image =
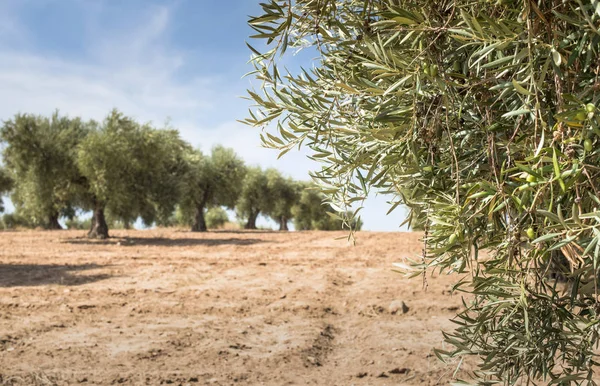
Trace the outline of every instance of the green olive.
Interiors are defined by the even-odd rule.
[[[460,72],[462,67],[460,62],[457,60],[453,62],[453,71],[456,73]]]
[[[588,113],[592,113],[595,112],[596,108],[595,104],[589,103],[586,105],[586,109]]]
[[[587,112],[583,111],[579,111],[575,116],[575,119],[578,121],[582,121],[586,120],[587,116]]]
[[[592,151],[593,149],[593,147],[592,140],[588,138],[589,139],[585,139],[584,144],[584,149],[588,152]]]
[[[449,245],[454,245],[456,243],[457,239],[457,235],[456,233],[452,233],[454,234],[450,235],[448,242],[449,242]]]
[[[436,77],[438,74],[438,66],[434,64],[435,65],[432,65],[430,70],[430,74],[432,77]]]
[[[534,229],[531,227],[529,227],[526,231],[527,237],[532,240],[534,239],[536,234],[535,233]]]
[[[537,182],[537,177],[531,174],[528,174],[526,178],[526,181],[529,182]]]

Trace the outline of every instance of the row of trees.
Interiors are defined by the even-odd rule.
[[[0,131],[0,135],[4,148],[3,154],[4,168],[0,170],[0,193],[9,193],[19,218],[25,223],[52,229],[61,229],[59,218],[64,217],[72,219],[78,210],[91,211],[92,215],[88,236],[92,238],[108,238],[108,216],[119,221],[127,228],[140,217],[145,224],[170,224],[176,208],[181,222],[190,225],[192,231],[207,231],[205,215],[208,208],[223,207],[236,210],[238,217],[246,220],[245,229],[256,229],[256,221],[259,214],[270,217],[279,223],[280,230],[287,230],[289,220],[295,219],[297,229],[341,229],[343,220],[335,215],[328,215],[322,196],[307,183],[286,178],[277,170],[246,166],[243,160],[231,149],[220,146],[214,147],[210,154],[204,154],[181,139],[177,131],[169,128],[158,129],[148,124],[141,124],[114,109],[103,122],[87,121],[55,114],[50,117],[20,114],[5,122]]]

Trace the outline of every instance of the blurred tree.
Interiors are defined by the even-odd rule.
[[[344,217],[336,213],[327,202],[327,197],[321,192],[319,187],[313,184],[305,183],[300,183],[301,189],[300,195],[298,200],[293,207],[292,210],[296,230],[320,230],[327,231],[349,229],[360,230],[363,224],[359,217],[345,217],[350,218],[355,222],[351,224],[346,223]]]
[[[6,145],[3,155],[6,170],[15,183],[11,197],[21,216],[28,218],[31,223],[41,224],[48,229],[61,229],[59,222],[61,215],[72,215],[80,193],[77,182],[81,179],[75,160],[77,146],[85,137],[89,128],[78,118],[73,119],[59,115],[57,111],[50,118],[25,114],[17,114],[13,119],[5,121],[0,131],[0,138]]]
[[[256,222],[259,214],[263,211],[266,213],[273,209],[273,203],[268,184],[269,180],[267,176],[268,173],[276,173],[276,171],[265,172],[260,167],[249,167],[243,182],[242,187],[238,201],[236,205],[236,209],[238,217],[246,220],[245,229],[257,229]]]
[[[293,218],[292,208],[299,198],[300,194],[300,185],[290,178],[284,178],[278,170],[269,168],[266,172],[267,182],[268,199],[271,205],[265,207],[263,213],[271,218],[279,224],[279,231],[288,231],[288,222]]]
[[[0,226],[4,229],[32,228],[34,228],[40,225],[32,222],[29,218],[20,215],[18,210],[12,213],[7,213],[3,214],[0,222]]]
[[[0,168],[0,196],[9,193],[13,188],[13,181],[6,170],[4,168]],[[0,198],[0,213],[4,211],[4,204],[2,200]]]
[[[218,206],[217,207],[213,207],[207,210],[206,216],[206,224],[209,229],[214,229],[223,227],[229,220],[227,213],[222,207]]]
[[[74,216],[74,217],[66,220],[65,224],[67,228],[67,229],[72,230],[89,230],[91,227],[91,218],[83,219],[77,216]]]
[[[191,224],[191,232],[202,232],[207,230],[205,219],[205,209],[213,200],[217,182],[217,174],[214,166],[210,158],[205,156],[198,150],[193,150],[186,153],[187,170],[184,179],[185,182],[182,193],[179,207],[186,223]]]
[[[179,205],[176,205],[175,209],[169,216],[165,217],[161,216],[157,218],[155,224],[160,227],[189,227],[190,223],[191,215],[187,214],[182,211]]]
[[[185,165],[183,155],[188,149],[188,145],[180,139],[177,130],[157,130],[147,124],[141,125],[114,109],[101,124],[97,124],[79,147],[77,162],[88,188],[88,202],[93,212],[91,228],[87,236],[91,238],[108,238],[108,225],[106,219],[106,211],[130,225],[139,215],[146,224],[150,224],[160,216],[167,216],[172,212],[181,188],[180,180],[183,175]]]
[[[187,151],[185,155],[186,163],[186,170],[182,182],[182,189],[179,202],[180,209],[184,217],[191,226],[191,231],[207,231],[205,216],[206,209],[210,207],[221,206],[233,209],[240,193],[243,179],[246,172],[245,164],[235,153],[232,149],[219,146],[214,146],[210,157],[204,155],[198,150]]]

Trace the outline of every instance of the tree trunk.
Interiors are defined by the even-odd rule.
[[[101,204],[96,202],[94,206],[91,229],[88,233],[88,238],[105,239],[109,237],[108,231],[108,227],[106,221],[104,213],[104,206]]]
[[[203,204],[199,204],[196,208],[196,210],[193,223],[191,229],[192,232],[206,232],[207,228],[206,223],[204,217],[204,206]]]
[[[90,229],[88,233],[88,234],[92,232],[92,231],[95,227],[95,218],[93,215],[91,219],[91,224]]]
[[[279,220],[279,231],[289,231],[288,226],[288,221],[287,217],[283,216],[281,216]]]
[[[257,229],[256,225],[256,221],[259,213],[258,211],[256,212],[251,211],[247,222],[245,226],[245,229]]]
[[[128,220],[123,220],[123,228],[127,230],[130,230],[131,228],[131,222]]]
[[[61,230],[63,229],[59,222],[59,214],[57,213],[52,213],[49,217],[47,227],[47,229],[52,230]]]

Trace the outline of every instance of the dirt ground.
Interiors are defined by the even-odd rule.
[[[452,329],[450,319],[461,306],[460,296],[449,294],[453,277],[429,278],[426,290],[420,278],[406,280],[392,270],[392,263],[417,255],[421,248],[417,233],[358,233],[356,247],[345,241],[346,232],[212,232],[201,234],[167,230],[114,231],[109,241],[87,241],[81,231],[40,231],[0,232],[0,384],[36,385],[109,384],[146,385],[166,384],[263,385],[448,385],[455,366],[442,364],[432,353],[432,347],[443,347],[440,329]],[[401,301],[409,308],[403,313]]]

